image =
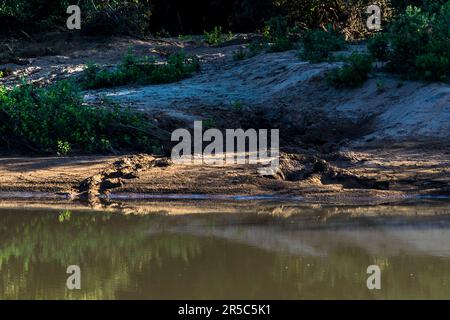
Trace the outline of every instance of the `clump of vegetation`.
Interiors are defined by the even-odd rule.
[[[3,78],[8,76],[12,74],[13,73],[12,69],[8,68],[1,68],[0,71],[0,78]]]
[[[282,16],[278,16],[272,18],[266,22],[266,25],[264,31],[264,36],[265,40],[269,43],[268,48],[268,52],[281,52],[290,50],[293,48],[293,44],[289,37],[290,28],[289,27],[287,18]]]
[[[91,106],[83,104],[79,88],[71,81],[62,81],[46,88],[40,88],[27,84],[23,84],[11,90],[0,88],[0,144],[3,148],[13,151],[30,151],[40,154],[51,154],[66,155],[73,151],[84,153],[92,153],[96,152],[107,153],[131,150],[155,152],[160,144],[153,132],[148,121],[140,114],[114,105],[102,107]]]
[[[247,52],[242,48],[234,52],[233,59],[236,61],[238,61],[246,59],[247,55]]]
[[[367,43],[367,47],[372,56],[376,59],[380,61],[387,61],[389,56],[389,42],[387,34],[383,33],[378,33],[368,39]]]
[[[421,9],[409,6],[405,13],[398,18],[391,26],[389,36],[389,41],[392,47],[389,59],[390,61],[390,68],[395,71],[402,73],[408,73],[413,71],[414,66],[414,62],[417,56],[423,53],[429,40],[428,30],[430,21],[428,14],[421,11]]]
[[[220,26],[215,26],[212,31],[208,32],[206,31],[204,32],[205,42],[211,45],[220,46],[224,44],[227,41],[231,40],[233,36],[234,35],[230,32],[227,34],[224,33],[222,27]]]
[[[149,28],[149,19],[151,15],[151,11],[149,7],[150,3],[146,0],[123,1],[117,0],[79,0],[74,3],[67,0],[58,1],[50,0],[2,0],[0,3],[0,20],[5,27],[0,29],[0,34],[4,31],[10,31],[17,34],[19,30],[31,32],[42,31],[54,31],[58,28],[65,27],[67,16],[66,11],[68,6],[72,4],[76,4],[80,6],[83,16],[83,25],[81,32],[86,34],[105,35],[120,35],[125,34],[134,36],[143,34]]]
[[[263,42],[257,41],[252,41],[248,46],[249,52],[248,56],[251,57],[253,57],[257,55],[263,51],[265,47],[265,45]]]
[[[372,69],[372,57],[366,54],[357,53],[353,53],[347,60],[346,64],[342,67],[332,70],[327,76],[327,82],[332,86],[336,88],[353,88],[360,87],[368,78],[369,73]]]
[[[327,31],[320,29],[312,30],[308,30],[303,36],[302,40],[303,47],[300,54],[301,58],[314,62],[320,62],[324,61],[329,60],[331,56],[331,52],[342,50],[345,48],[345,41],[341,34],[335,32],[330,26]]]
[[[82,77],[82,87],[85,89],[95,89],[113,87],[131,84],[155,84],[176,82],[186,78],[198,71],[200,67],[198,59],[194,57],[187,58],[183,52],[169,56],[166,63],[157,63],[154,59],[146,57],[142,58],[138,58],[130,52],[116,69],[111,71],[105,70],[101,70],[98,65],[89,64]]]
[[[372,40],[369,44],[369,49],[376,58],[384,58],[388,61],[387,68],[390,72],[398,73],[409,79],[419,79],[431,81],[448,81],[450,78],[450,1],[443,4],[439,1],[432,1],[427,5],[423,7],[429,10],[425,10],[417,7],[408,7],[404,14],[400,15],[398,19],[393,22],[383,39]]]
[[[181,41],[185,41],[190,42],[188,41],[193,41],[193,36],[191,35],[181,35],[181,33],[178,37],[179,40]]]
[[[60,156],[64,156],[68,155],[71,151],[70,143],[66,141],[57,141],[57,155]]]
[[[415,61],[415,65],[416,69],[413,76],[417,78],[428,81],[448,81],[450,78],[450,56],[446,56],[440,55],[433,53],[427,53],[417,57]]]

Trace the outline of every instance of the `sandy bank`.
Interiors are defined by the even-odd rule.
[[[101,205],[106,201],[120,201],[129,198],[136,200],[151,200],[159,196],[177,198],[177,195],[187,195],[185,199],[201,195],[214,197],[218,200],[240,200],[264,199],[264,195],[284,200],[329,203],[379,203],[396,201],[419,195],[448,195],[450,182],[450,154],[444,150],[423,150],[399,148],[382,150],[348,151],[325,155],[299,154],[282,154],[280,173],[272,177],[260,176],[255,166],[249,165],[208,166],[202,165],[180,165],[171,163],[168,159],[144,155],[117,157],[28,158],[4,158],[0,160],[0,202],[17,198],[49,198],[67,201],[86,201],[94,206]]]
[[[273,177],[260,177],[255,166],[233,166],[175,165],[168,160],[146,155],[124,157],[0,158],[0,199],[27,198],[49,198],[87,201],[94,206],[106,201],[128,198],[143,199],[161,195],[207,195],[217,197],[269,196],[295,198],[311,202],[336,203],[360,203],[393,201],[419,195],[445,195],[449,194],[450,132],[450,85],[441,83],[405,82],[375,70],[363,88],[351,90],[337,90],[328,86],[325,79],[327,73],[341,62],[313,64],[300,60],[296,51],[277,53],[262,53],[242,61],[236,61],[232,56],[243,44],[234,44],[220,48],[173,39],[112,39],[100,43],[94,39],[79,46],[75,42],[59,55],[31,58],[26,65],[7,65],[13,69],[12,74],[0,80],[0,85],[15,86],[24,75],[31,81],[43,84],[80,73],[88,61],[96,61],[106,68],[113,68],[131,46],[137,55],[151,55],[161,59],[181,49],[198,56],[202,63],[202,71],[193,77],[177,83],[151,86],[132,86],[84,92],[86,103],[95,104],[105,98],[146,113],[164,133],[192,126],[194,120],[203,120],[220,129],[246,127],[279,128],[282,149],[287,153],[283,155],[280,171]],[[360,46],[352,46],[350,50],[365,50]]]

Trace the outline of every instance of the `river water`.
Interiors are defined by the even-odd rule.
[[[371,207],[353,207],[309,205],[287,206],[278,202],[262,208],[257,204],[241,213],[220,213],[220,205],[211,213],[172,214],[168,211],[155,214],[125,214],[82,210],[44,209],[0,209],[0,299],[396,299],[417,298],[450,299],[450,202],[425,202],[421,203]],[[372,265],[378,266],[381,272],[381,290],[369,290],[366,284],[367,268]],[[67,268],[73,265],[80,267],[80,289],[68,290],[66,283],[69,276]]]

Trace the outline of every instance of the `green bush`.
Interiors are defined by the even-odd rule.
[[[345,41],[343,37],[339,34],[334,31],[329,27],[327,32],[321,29],[312,30],[308,30],[303,37],[302,40],[303,47],[301,53],[301,58],[314,62],[319,62],[328,60],[330,58],[331,52],[341,50],[345,48]]]
[[[81,78],[82,87],[85,89],[95,89],[112,87],[133,84],[156,84],[176,82],[188,77],[199,70],[199,61],[195,58],[186,58],[185,54],[182,52],[169,56],[166,63],[159,64],[153,59],[147,57],[139,58],[130,52],[116,69],[111,71],[105,70],[101,70],[98,65],[93,64],[89,64],[87,68],[84,72]]]
[[[234,52],[233,59],[236,61],[238,61],[246,59],[247,55],[246,51],[242,48]]]
[[[66,12],[67,7],[72,4],[76,4],[80,6],[82,13],[82,28],[81,32],[89,34],[116,35],[121,34],[138,35],[144,32],[148,27],[151,6],[148,0],[135,0],[131,1],[111,0],[81,0],[75,1],[63,0],[59,1],[51,0],[0,0],[0,22],[4,28],[0,28],[0,33],[4,31],[16,33],[20,33],[19,30],[24,30],[30,32],[56,30],[56,27],[65,28],[66,20],[68,16]]]
[[[382,61],[387,61],[389,56],[389,40],[387,35],[383,33],[378,33],[368,39],[367,43],[367,47],[369,51],[374,58],[379,60]]]
[[[423,55],[418,56],[415,61],[415,73],[418,78],[429,81],[445,81],[449,79],[450,61],[450,56],[443,56],[437,55],[433,53],[428,53]]]
[[[415,59],[419,55],[425,53],[426,47],[429,41],[430,16],[425,12],[418,8],[409,6],[405,13],[400,16],[391,26],[389,36],[392,52],[390,56],[390,69],[397,72],[404,73],[409,73],[413,72]]]
[[[366,54],[354,53],[347,59],[346,64],[342,67],[332,70],[327,76],[327,82],[332,86],[336,88],[353,88],[360,87],[368,78],[369,73],[372,69],[372,57]]]
[[[420,79],[430,81],[448,81],[450,77],[450,3],[448,0],[444,5],[439,1],[428,1],[424,8],[428,8],[428,11],[417,7],[408,7],[404,13],[400,15],[398,19],[394,21],[390,27],[387,35],[383,35],[382,38],[375,38],[368,43],[368,48],[373,55],[378,58],[385,58],[388,62],[387,69],[392,72],[400,74],[409,79]]]
[[[268,48],[268,52],[281,52],[291,50],[293,46],[292,42],[289,36],[290,29],[288,25],[288,21],[286,17],[280,16],[276,16],[267,21],[265,27],[264,34],[265,40],[269,43]]]
[[[47,88],[38,88],[32,85],[24,84],[11,90],[0,88],[0,143],[3,149],[7,149],[11,151],[32,151],[39,154],[53,154],[66,155],[72,150],[83,153],[125,151],[130,150],[154,152],[159,144],[158,140],[153,138],[152,129],[141,114],[114,106],[96,107],[83,104],[82,98],[78,87],[71,81],[61,81]]]
[[[57,155],[60,156],[64,156],[68,155],[71,151],[70,143],[61,141],[57,141]]]
[[[221,46],[222,45],[227,41],[231,40],[232,36],[233,36],[231,32],[227,33],[229,34],[224,34],[221,26],[216,26],[212,31],[208,32],[206,31],[204,32],[205,42],[211,45],[217,46]]]
[[[264,42],[253,40],[248,46],[249,52],[248,56],[251,57],[253,57],[259,54],[264,50],[266,46]]]
[[[12,74],[13,74],[13,70],[11,68],[7,67],[5,68],[0,68],[0,78],[3,78],[8,76]]]

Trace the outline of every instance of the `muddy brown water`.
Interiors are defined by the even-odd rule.
[[[81,210],[33,209],[0,209],[0,299],[404,299],[450,299],[450,201],[422,201],[383,207],[371,215],[371,207],[365,208],[366,214],[361,214],[361,207],[305,206],[291,207],[288,214],[281,212],[262,210],[256,203],[251,213],[208,213],[173,215],[167,213],[139,215]],[[367,268],[372,264],[381,268],[381,290],[370,291],[366,286]],[[66,288],[67,268],[71,265],[79,265],[81,272],[81,290],[71,290]]]

